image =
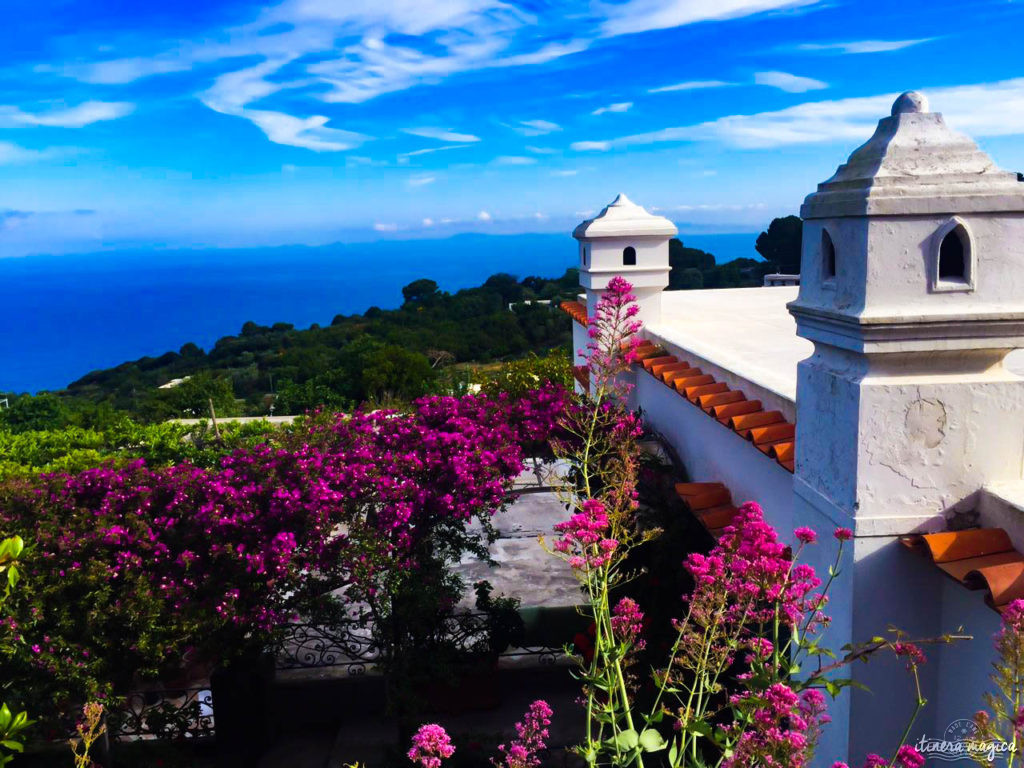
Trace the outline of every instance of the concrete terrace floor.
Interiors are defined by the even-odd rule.
[[[722,368],[778,394],[793,403],[796,399],[797,363],[813,354],[813,343],[796,335],[796,322],[785,307],[787,303],[796,299],[799,288],[793,286],[667,291],[662,294],[662,321],[646,328],[647,334],[684,349]],[[1024,349],[1009,354],[1005,361],[1007,369],[1018,376],[1024,376]]]

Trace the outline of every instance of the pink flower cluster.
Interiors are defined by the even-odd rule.
[[[539,754],[546,748],[546,741],[549,736],[549,728],[553,712],[550,706],[543,700],[536,700],[531,704],[522,721],[515,724],[517,736],[509,745],[501,744],[498,749],[502,754],[502,759],[491,759],[495,768],[537,768],[540,764]]]
[[[644,649],[645,641],[640,639],[643,628],[644,615],[636,601],[628,597],[623,597],[616,605],[613,610],[611,620],[612,630],[616,639],[634,649],[639,650]]]
[[[594,389],[611,391],[621,389],[614,378],[635,361],[635,352],[641,341],[638,333],[642,324],[636,319],[639,309],[630,283],[620,276],[614,276],[596,306],[594,316],[588,319],[588,333],[589,339],[586,350],[580,350],[586,357]]]
[[[600,568],[609,562],[618,545],[617,540],[606,538],[610,523],[603,503],[597,499],[589,499],[582,503],[581,509],[568,520],[555,525],[554,530],[561,535],[554,543],[554,550],[567,556],[567,560],[571,568],[580,571],[586,571]]]
[[[810,689],[799,695],[784,683],[775,683],[759,694],[747,693],[732,697],[732,704],[751,710],[750,720],[737,740],[734,752],[723,764],[723,768],[744,768],[755,765],[771,768],[801,768],[807,765],[822,725],[827,722],[824,698],[818,690]],[[729,727],[738,729],[738,724]]]
[[[799,625],[810,612],[813,622],[824,620],[820,613],[824,598],[812,592],[821,584],[812,567],[805,565],[793,566],[788,548],[780,541],[774,529],[764,519],[762,509],[755,503],[749,502],[742,506],[709,555],[690,554],[685,565],[695,579],[695,588],[690,600],[698,613],[707,606],[720,604],[722,595],[731,596],[725,617],[731,622],[769,622],[773,620],[777,605],[782,622],[790,626]]]
[[[443,760],[452,756],[455,750],[446,731],[442,726],[435,724],[426,724],[421,726],[412,738],[412,746],[406,755],[410,760],[423,768],[440,768]]]

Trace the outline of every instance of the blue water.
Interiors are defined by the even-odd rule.
[[[0,258],[0,393],[59,389],[88,372],[147,355],[156,356],[190,341],[208,349],[221,336],[236,333],[248,319],[263,324],[286,321],[301,329],[313,323],[329,324],[335,315],[359,313],[374,305],[389,309],[402,303],[401,287],[418,278],[430,277],[448,292],[478,285],[495,272],[556,277],[577,262],[575,245],[568,235],[535,234],[498,236],[464,235],[442,240],[396,241],[311,247],[175,251],[124,251],[82,255]],[[720,263],[741,256],[753,256],[754,235],[683,235],[685,244],[714,253]]]

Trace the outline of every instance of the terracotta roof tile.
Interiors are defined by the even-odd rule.
[[[679,370],[684,370],[692,366],[686,361],[680,361],[674,358],[674,362],[668,363],[661,363],[652,365],[648,372],[660,379],[663,379],[664,375]]]
[[[790,473],[795,472],[795,425],[787,422],[780,411],[765,411],[760,400],[749,401],[742,391],[730,389],[726,383],[722,382],[670,354],[650,339],[645,339],[637,349],[636,357],[646,371],[673,388],[703,410],[746,439],[753,441],[763,454],[775,460]]]
[[[686,387],[682,393],[692,402],[696,402],[699,397],[704,395],[724,393],[728,391],[728,385],[723,382],[714,382],[709,384]]]
[[[786,440],[792,441],[795,435],[795,425],[788,423],[781,423],[757,428],[751,430],[751,437],[753,442],[758,445]]]
[[[693,377],[703,375],[703,372],[700,368],[690,367],[673,370],[665,373],[662,379],[667,385],[672,385],[675,380]]]
[[[725,425],[731,417],[739,415],[760,412],[763,410],[761,401],[757,400],[750,401],[744,400],[713,407],[711,411],[711,415],[718,419]]]
[[[729,426],[736,431],[741,433],[748,432],[742,436],[747,437],[752,428],[764,426],[784,422],[784,418],[780,411],[761,411],[763,412],[750,413],[733,416],[729,421]]]
[[[684,393],[685,389],[691,387],[696,387],[715,383],[714,377],[706,374],[679,378],[675,378],[671,383],[678,392]]]
[[[650,358],[665,356],[665,351],[660,347],[652,344],[650,345],[642,345],[637,347],[634,353],[635,361],[642,362]]]
[[[583,387],[585,391],[589,392],[590,383],[589,370],[587,365],[580,365],[578,366],[573,366],[573,378]]]
[[[573,320],[580,324],[585,326],[588,324],[587,319],[587,313],[586,306],[582,303],[578,301],[563,301],[560,306],[560,309],[570,316]]]
[[[732,390],[723,393],[707,395],[703,395],[698,398],[697,405],[709,413],[715,406],[742,402],[746,400],[746,396],[741,392],[737,390]]]
[[[653,367],[656,365],[663,365],[678,362],[678,360],[675,356],[669,355],[664,355],[659,357],[650,357],[642,360],[642,364],[645,369],[653,373]]]
[[[731,523],[738,511],[736,507],[729,505],[722,505],[703,511],[698,514],[700,521],[711,531],[719,531]]]
[[[1011,600],[1024,598],[1024,555],[1014,549],[1008,535],[1002,528],[983,528],[922,535],[913,535],[900,537],[903,544],[924,554],[944,572],[968,588],[986,590],[986,602],[1000,612]]]
[[[770,455],[774,458],[781,462],[789,461],[793,461],[795,457],[795,443],[792,441],[786,441],[784,442],[776,443],[772,445]]]

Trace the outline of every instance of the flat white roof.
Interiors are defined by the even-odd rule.
[[[774,392],[793,403],[796,398],[797,364],[813,352],[813,343],[796,335],[796,323],[785,307],[787,303],[797,298],[799,289],[796,285],[775,287],[666,291],[662,295],[662,322],[645,327],[649,334],[702,358],[745,379]],[[1018,350],[1007,356],[1006,365],[1013,373],[1024,376],[1024,350]]]

